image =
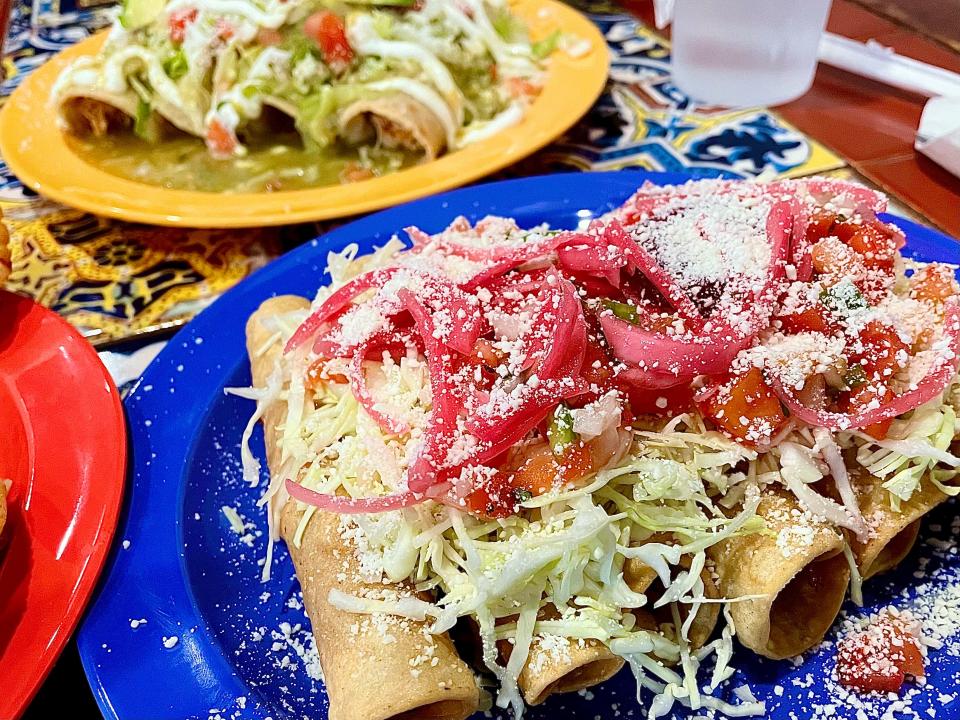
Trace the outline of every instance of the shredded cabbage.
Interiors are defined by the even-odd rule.
[[[877,440],[863,433],[855,432],[850,434],[862,443],[857,447],[857,460],[871,475],[884,479],[883,487],[889,491],[892,508],[899,510],[901,502],[910,500],[925,476],[941,491],[952,496],[960,494],[960,486],[947,484],[960,473],[960,458],[950,452],[950,447],[958,431],[957,414],[953,407],[937,400],[918,408],[907,418],[895,420],[891,425],[889,439]]]

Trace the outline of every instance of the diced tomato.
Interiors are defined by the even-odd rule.
[[[354,52],[348,41],[344,24],[340,17],[329,11],[324,10],[314,13],[307,18],[304,25],[304,33],[316,43],[320,50],[327,65],[336,72],[343,72],[354,58]]]
[[[785,333],[816,332],[830,334],[835,330],[835,323],[828,319],[820,308],[810,308],[801,312],[779,317]]]
[[[852,390],[847,396],[841,399],[840,403],[841,411],[849,413],[856,413],[868,407],[875,408],[889,401],[893,393],[885,386],[869,383],[859,388]],[[863,432],[878,440],[885,439],[894,418],[889,418],[861,428]]]
[[[841,236],[845,243],[859,254],[863,259],[867,267],[884,268],[892,268],[897,254],[897,250],[902,244],[902,236],[897,233],[887,226],[877,221],[869,221],[857,225],[849,224],[844,225],[852,225],[852,229],[846,237]]]
[[[806,239],[809,244],[815,244],[820,240],[831,235],[831,227],[840,220],[836,214],[823,211],[820,211],[813,214],[809,220],[806,232]]]
[[[168,20],[169,36],[172,42],[179,44],[183,42],[187,26],[196,20],[198,13],[197,8],[181,8],[170,13]]]
[[[840,681],[845,687],[871,692],[895,693],[899,692],[907,676],[923,677],[925,673],[922,653],[916,637],[906,630],[901,619],[886,614],[881,619],[862,631],[850,634],[839,642],[837,648],[837,674]]]
[[[213,119],[209,124],[207,128],[206,143],[214,157],[223,158],[231,157],[236,149],[238,144],[237,139],[233,132],[224,125],[218,119]]]
[[[635,417],[646,415],[671,417],[687,411],[692,408],[694,391],[688,384],[656,390],[640,390],[632,388],[626,390],[629,402],[630,413]],[[626,420],[622,420],[622,425],[630,424]]]
[[[470,493],[464,500],[466,507],[472,514],[487,518],[505,518],[513,515],[518,499],[514,488],[510,483],[510,478],[508,474],[503,472],[497,472]]]
[[[814,270],[819,274],[835,274],[857,278],[861,275],[864,268],[864,262],[852,249],[835,237],[825,237],[811,247],[811,257]]]
[[[537,96],[541,89],[539,86],[524,78],[518,78],[514,77],[507,80],[506,85],[509,94],[515,98],[529,98]]]
[[[563,480],[571,482],[581,479],[592,472],[596,465],[592,445],[580,442],[574,442],[563,454],[559,459],[560,472]]]
[[[900,649],[903,655],[901,667],[907,675],[917,678],[925,676],[925,672],[924,659],[921,651],[919,645],[913,637],[909,635],[901,634],[904,640],[903,645]]]
[[[315,390],[320,389],[325,382],[330,382],[342,384],[347,384],[349,381],[345,375],[338,373],[329,373],[326,369],[326,364],[328,360],[324,358],[318,358],[311,363],[306,371],[305,384],[308,389]]]
[[[570,407],[579,408],[595,401],[613,388],[614,382],[611,358],[600,344],[588,341],[586,347],[584,361],[582,366],[581,375],[590,389],[586,392],[567,401]]]
[[[235,28],[232,23],[222,18],[217,19],[216,27],[217,37],[225,42],[230,40],[235,35]]]
[[[910,280],[911,289],[909,294],[916,299],[938,305],[949,298],[960,294],[960,288],[955,277],[953,269],[945,264],[936,263],[927,266],[914,273]]]
[[[857,348],[853,355],[853,360],[861,364],[869,377],[877,377],[884,381],[901,369],[909,357],[909,346],[901,340],[893,328],[878,321],[871,321],[859,332],[859,344],[863,348]]]
[[[559,483],[575,481],[591,472],[593,461],[590,446],[575,440],[558,459],[546,445],[534,449],[519,467],[510,474],[510,483],[514,488],[528,491],[534,495],[540,495],[552,489]]]
[[[772,437],[786,420],[786,416],[778,398],[773,390],[766,382],[760,368],[753,367],[744,374],[732,377],[722,384],[718,391],[700,403],[702,411],[722,430],[739,440],[751,443]]]
[[[595,466],[591,444],[574,441],[558,459],[546,444],[532,448],[519,466],[512,470],[502,469],[486,479],[465,498],[466,507],[474,514],[489,518],[503,518],[513,514],[517,504],[525,497],[541,495],[564,483],[576,481],[592,472]]]
[[[878,220],[864,220],[860,222],[853,222],[835,214],[821,211],[813,214],[808,224],[806,238],[809,243],[820,245],[825,238],[836,237],[860,256],[867,267],[892,268],[898,248],[903,246],[903,236],[897,231]],[[831,244],[829,243],[819,251],[819,264],[835,268],[842,257],[826,258],[825,251]],[[825,270],[817,268],[818,260],[816,252],[814,258],[814,265],[818,272],[825,272]]]

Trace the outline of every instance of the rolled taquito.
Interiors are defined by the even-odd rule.
[[[478,710],[479,692],[474,675],[458,655],[447,634],[430,634],[427,624],[385,614],[359,615],[334,608],[328,601],[329,592],[335,588],[347,594],[387,599],[415,594],[409,586],[365,582],[355,548],[343,529],[351,521],[326,511],[314,511],[297,545],[293,540],[305,510],[289,499],[282,509],[280,532],[291,553],[318,649],[329,699],[329,720],[462,720]],[[309,307],[304,298],[285,296],[265,301],[247,323],[247,344],[254,386],[264,386],[283,349],[279,339],[264,352],[264,345],[275,335],[267,319],[275,315]],[[278,427],[286,414],[281,402],[276,404],[263,417],[268,464],[273,472],[279,467]]]
[[[715,564],[721,595],[732,600],[730,610],[740,643],[759,654],[772,659],[781,659],[799,655],[820,641],[835,619],[845,596],[850,574],[849,565],[843,554],[844,538],[832,525],[812,519],[793,496],[783,491],[766,489],[756,512],[766,523],[766,531],[728,539],[709,549],[708,554]]]
[[[445,149],[447,141],[447,135],[443,124],[435,112],[424,104],[403,93],[392,93],[379,97],[358,101],[346,107],[339,118],[343,136],[349,142],[360,144],[373,141],[384,147],[394,149],[398,148],[423,153],[425,161],[432,160]]]
[[[674,621],[668,604],[659,608],[652,607],[663,592],[663,587],[655,571],[638,559],[630,558],[624,563],[624,579],[633,591],[646,594],[648,599],[648,606],[634,611],[640,626],[654,631],[665,625],[673,625]],[[719,603],[701,603],[688,629],[687,640],[692,650],[698,649],[706,644],[715,629],[721,608]],[[703,594],[705,598],[716,600],[720,597],[711,568],[705,566],[700,574],[704,587]],[[680,602],[679,609],[681,622],[686,622],[692,606]],[[689,570],[691,562],[690,556],[682,556],[680,566]]]
[[[82,92],[78,90],[76,94],[64,96],[58,106],[58,116],[61,127],[77,137],[101,137],[114,133],[132,129],[136,120],[137,98],[134,93],[110,94],[93,90]]]
[[[527,703],[533,705],[542,704],[550,695],[579,691],[603,682],[617,673],[624,664],[623,659],[613,653],[601,642],[591,639],[573,639],[550,635],[538,635],[533,638],[527,660],[518,679],[518,685]]]
[[[516,682],[528,705],[540,704],[552,695],[582,690],[602,682],[616,674],[624,664],[623,660],[611,652],[603,643],[593,639],[573,639],[553,634],[539,633],[532,638],[528,656]],[[500,640],[498,644],[501,662],[505,664],[509,661],[514,646],[507,640]],[[553,605],[546,605],[538,614],[539,620],[554,620],[560,618],[560,614]],[[505,618],[500,622],[505,622],[516,618]]]
[[[919,530],[920,519],[947,498],[925,475],[909,500],[901,501],[899,509],[892,508],[890,491],[883,487],[883,481],[864,471],[851,473],[854,487],[862,513],[869,527],[869,536],[866,542],[861,542],[851,534],[849,539],[861,576],[865,579],[889,570],[898,565],[914,546]]]
[[[204,115],[209,101],[209,93],[203,91],[184,94],[178,90],[178,86],[158,64],[142,64],[131,56],[127,58],[130,66],[143,67],[139,82],[154,88],[166,87],[167,92],[154,92],[147,108],[127,77],[118,83],[114,73],[116,63],[123,59],[124,51],[106,62],[103,58],[83,57],[67,68],[60,76],[51,91],[51,102],[58,115],[58,122],[66,131],[79,136],[92,135],[97,137],[137,127],[138,134],[157,141],[171,125],[195,136],[202,137],[205,133]],[[137,54],[135,50],[128,50],[127,54]]]

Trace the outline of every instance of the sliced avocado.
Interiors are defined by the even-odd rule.
[[[145,26],[152,22],[161,12],[166,4],[166,0],[123,0],[123,4],[119,19],[122,26],[128,30],[134,30]]]

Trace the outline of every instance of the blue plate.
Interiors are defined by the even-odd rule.
[[[126,401],[133,456],[131,490],[107,577],[77,639],[83,664],[104,715],[111,718],[323,718],[328,704],[323,687],[307,673],[309,624],[303,612],[291,562],[281,543],[270,583],[260,584],[260,562],[264,555],[266,520],[254,503],[261,493],[242,482],[237,445],[253,404],[224,394],[224,388],[250,384],[244,337],[244,322],[263,300],[276,294],[295,293],[312,297],[324,277],[327,252],[356,241],[364,253],[407,225],[416,224],[431,232],[439,231],[460,213],[474,221],[490,213],[514,216],[524,227],[545,222],[563,229],[620,205],[645,179],[659,184],[685,182],[687,175],[634,172],[557,175],[501,182],[459,190],[375,214],[341,228],[282,257],[232,289],[175,336],[149,368]],[[738,683],[747,682],[758,698],[768,700],[768,717],[784,720],[815,716],[837,691],[831,679],[833,651],[825,646],[799,663],[759,661],[741,648],[735,655]],[[868,585],[867,607],[929,603],[960,583],[960,560],[938,539],[950,534],[952,504],[930,520],[914,552],[894,575]],[[633,678],[626,672],[592,691],[553,700],[530,710],[528,717],[646,717],[636,702]],[[960,700],[953,706],[960,669],[960,642],[948,640],[943,650],[931,653],[928,686],[913,691],[912,708],[924,718],[927,707],[941,710],[939,717],[960,717]],[[908,235],[907,253],[921,260],[960,261],[957,242],[924,227],[897,219]],[[249,524],[244,538],[232,530],[220,507],[233,506]],[[867,700],[868,717],[880,715],[888,701]],[[835,717],[854,718],[854,712],[840,706]],[[262,435],[256,434],[253,447],[262,455]]]

